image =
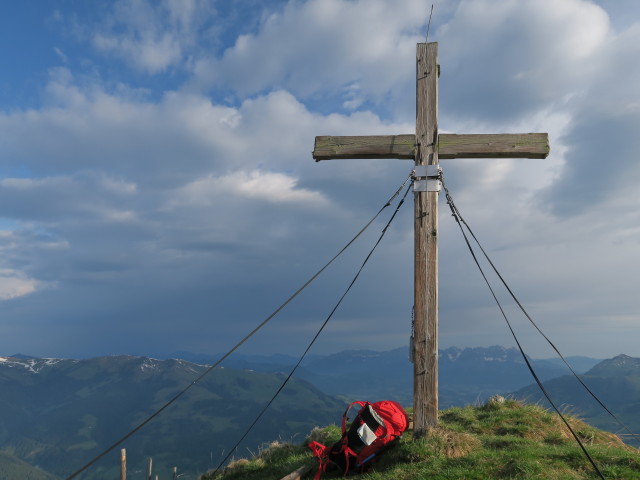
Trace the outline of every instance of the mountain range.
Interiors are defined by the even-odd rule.
[[[200,375],[215,358],[181,352],[182,360],[124,356],[101,357],[83,360],[33,358],[21,355],[0,358],[0,479],[58,480],[69,475],[146,418]],[[183,479],[197,478],[197,474],[216,466],[279,387],[297,359],[283,355],[263,356],[236,355],[231,357],[121,446],[127,449],[128,469],[132,476],[142,474],[147,457],[153,456],[156,472],[168,472],[176,465]],[[280,440],[299,442],[315,426],[338,422],[347,403],[354,400],[394,399],[408,406],[412,403],[412,367],[405,348],[382,352],[359,350],[308,358],[234,456],[244,456],[266,442]],[[530,375],[518,350],[496,346],[487,348],[448,348],[439,353],[440,408],[483,402],[491,395],[508,392],[535,402],[540,400],[531,384]],[[568,361],[588,382],[603,400],[637,431],[640,425],[634,422],[640,412],[640,359],[620,356],[606,361],[585,357],[568,357]],[[571,403],[587,421],[611,430],[612,425],[600,422],[599,411],[575,399],[581,394],[566,377],[567,370],[552,360],[531,360],[538,375],[563,403]],[[117,478],[120,446],[82,474],[83,479]]]
[[[199,376],[208,367],[180,360],[158,360],[142,357],[115,356],[81,360],[3,358],[0,362],[0,456],[0,472],[9,464],[14,471],[26,462],[47,472],[52,476],[36,476],[40,471],[26,472],[21,476],[6,477],[12,480],[30,478],[47,480],[66,477],[136,426]],[[181,473],[194,475],[217,465],[281,384],[283,375],[221,368],[212,372],[160,415],[122,445],[127,450],[129,472],[142,471],[147,457],[152,456],[157,471],[169,472],[176,465]],[[245,456],[247,447],[254,449],[259,445],[279,437],[287,441],[306,434],[315,426],[334,422],[344,410],[344,403],[323,393],[306,382],[293,379],[241,446],[240,454]],[[82,479],[115,478],[119,475],[119,447],[83,474]]]
[[[413,366],[410,362],[407,347],[382,352],[366,350],[351,350],[324,356],[316,356],[305,358],[296,373],[296,378],[306,380],[325,393],[349,400],[354,398],[375,399],[393,398],[406,405],[413,403]],[[481,403],[494,394],[514,391],[530,384],[533,380],[518,349],[499,346],[466,348],[450,347],[439,352],[439,398],[441,407],[459,406],[476,402]],[[224,365],[231,368],[248,369],[264,372],[287,372],[299,359],[280,354],[264,356],[235,355],[224,361]],[[538,374],[542,381],[563,375],[568,371],[561,361],[551,360],[532,360]],[[568,357],[567,360],[577,372],[583,373],[601,360],[588,357]],[[192,354],[188,352],[176,352],[175,356],[199,363],[212,363],[221,357]]]
[[[590,424],[621,435],[630,444],[640,446],[640,358],[633,358],[626,355],[619,355],[611,359],[603,360],[581,376],[583,382],[631,432],[638,434],[634,438],[610,415],[598,403],[573,376],[564,375],[544,382],[544,387],[556,405],[575,413],[588,420]],[[531,385],[513,392],[513,397],[551,407],[537,385]]]

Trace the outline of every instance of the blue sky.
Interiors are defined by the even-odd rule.
[[[193,0],[84,2],[61,1],[9,2],[0,7],[0,352],[69,357],[120,354],[164,355],[181,350],[212,353],[225,350],[258,323],[350,239],[408,175],[412,163],[396,160],[313,162],[311,152],[315,135],[411,134],[415,127],[415,47],[424,40],[431,2],[413,0],[203,1]],[[606,357],[622,353],[640,357],[640,297],[637,292],[640,267],[640,161],[640,6],[632,0],[436,0],[429,39],[440,43],[440,131],[459,133],[549,132],[552,152],[547,160],[443,160],[444,175],[460,209],[533,317],[564,353]],[[357,285],[317,345],[316,353],[355,348],[389,349],[408,344],[412,297],[412,213],[405,208]],[[440,210],[440,347],[513,344],[446,210]],[[337,300],[382,227],[381,220],[345,258],[244,348],[244,353],[299,353]],[[532,356],[552,356],[520,317],[513,318]]]

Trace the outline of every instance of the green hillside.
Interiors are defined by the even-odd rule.
[[[580,377],[611,411],[635,433],[640,433],[640,359],[618,354],[615,358],[604,360]],[[544,386],[557,405],[561,405],[578,415],[597,427],[617,433],[626,433],[616,421],[609,416],[595,400],[588,395],[576,379],[571,376],[563,376],[544,382]],[[537,386],[532,385],[513,393],[514,397],[534,403],[548,405]],[[631,437],[627,437],[630,444],[638,446],[638,442]]]
[[[406,433],[397,447],[385,454],[371,472],[358,477],[364,480],[400,480],[419,479],[442,480],[482,480],[493,479],[528,480],[570,480],[599,478],[558,416],[540,407],[508,400],[503,403],[491,402],[479,407],[454,408],[441,412],[441,425],[420,441],[413,441],[411,432]],[[272,444],[251,460],[239,460],[233,463],[223,472],[204,474],[202,480],[251,480],[280,479],[305,464],[314,468],[303,478],[312,478],[317,464],[304,445]],[[624,444],[614,435],[597,429],[571,416],[569,420],[607,480],[627,480],[640,479],[640,452]],[[338,428],[334,426],[312,433],[313,439],[328,443],[334,442],[341,436]],[[324,474],[322,478],[341,478],[336,472]]]
[[[0,472],[20,472],[8,478],[43,480],[54,477],[36,477],[31,464],[63,479],[146,418],[195,379],[206,367],[178,360],[160,361],[143,357],[117,356],[83,360],[7,359],[0,363],[0,451],[8,454],[0,457]],[[129,472],[142,471],[149,456],[153,457],[155,471],[162,475],[174,466],[191,478],[217,464],[281,384],[283,375],[220,368],[210,374],[156,419],[122,445],[127,451]],[[292,380],[240,448],[245,452],[274,437],[283,439],[300,438],[316,425],[325,424],[343,412],[344,403],[322,393],[305,382]],[[83,480],[99,480],[119,477],[119,447],[82,475]]]
[[[59,477],[54,476],[17,458],[12,454],[10,452],[0,451],[0,480],[14,480],[18,479],[23,480],[59,480]]]

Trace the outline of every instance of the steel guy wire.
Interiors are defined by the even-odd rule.
[[[528,320],[552,348],[572,374],[593,399],[625,430],[637,441],[640,442],[640,437],[636,434],[610,410],[586,384],[574,370],[556,346],[541,329],[528,313],[498,270],[473,232],[461,215],[448,190],[441,175],[440,179],[443,185],[448,203],[452,211],[452,214],[458,222],[461,229],[463,224],[480,249],[484,257],[498,278],[518,307]]]
[[[443,177],[441,172],[440,179],[444,188],[448,204],[457,223],[475,263],[479,270],[507,325],[530,372],[538,386],[544,395],[571,433],[595,471],[602,480],[606,480],[595,462],[580,439],[552,399],[534,370],[505,312],[492,287],[484,271],[481,266],[462,225],[462,218],[459,213],[448,190],[445,185]],[[464,224],[473,237],[474,235],[466,222]]]
[[[143,421],[114,443],[83,466],[67,477],[64,480],[70,480],[76,477],[137,432],[177,400],[218,366],[250,338],[262,328],[281,311],[353,244],[370,226],[387,207],[389,207],[394,200],[400,193],[411,178],[411,174],[409,174],[402,184],[389,199],[379,210],[351,240],[333,257],[273,312],[218,360],[201,374],[187,386],[168,401],[161,407]]]
[[[406,190],[403,196],[379,237],[361,265],[354,277],[313,338],[297,362],[276,392],[257,416],[252,423],[241,437],[231,449],[228,455],[221,461],[213,472],[216,473],[229,458],[247,436],[284,388],[300,365],[303,360],[341,304],[355,283],[374,252],[382,240],[389,227],[403,204],[407,195],[411,188],[412,183]]]

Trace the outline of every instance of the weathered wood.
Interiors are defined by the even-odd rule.
[[[307,473],[311,470],[311,467],[307,466],[303,466],[291,473],[282,478],[281,480],[298,480],[300,479]]]
[[[416,192],[414,200],[415,208],[414,233],[415,252],[414,267],[414,411],[414,436],[419,437],[425,434],[428,428],[437,425],[438,421],[438,280],[438,192]],[[417,84],[416,137],[417,149],[415,159],[415,165],[438,165],[438,73],[437,43],[422,44],[417,45]]]
[[[439,134],[439,159],[467,158],[534,158],[539,159],[547,157],[550,150],[548,137],[547,133],[527,133],[523,134]]]
[[[524,133],[506,134],[438,134],[438,154],[440,159],[469,158],[546,158],[550,150],[548,137],[547,133]],[[316,136],[313,157],[316,161],[339,159],[415,159],[416,151],[416,144],[415,135],[405,134],[401,135],[373,136]]]
[[[147,465],[147,469],[146,480],[152,480],[152,468],[153,462],[152,457],[149,457],[148,460]]]
[[[438,135],[438,82],[437,43],[418,44],[417,55],[417,102],[415,135],[400,135],[349,137],[339,136],[320,136],[316,138],[313,156],[316,161],[335,159],[372,159],[379,158],[414,159],[416,165],[437,164],[439,159],[466,158],[546,158],[549,153],[549,142],[547,133],[503,134],[442,134]],[[414,362],[414,435],[419,436],[438,423],[438,279],[438,225],[438,192],[415,192],[415,210],[414,331],[414,347],[412,351]]]
[[[124,449],[121,449],[121,468],[120,479],[122,480],[126,480],[126,449],[122,448]]]
[[[316,161],[336,159],[378,158],[385,159],[415,159],[415,135],[388,135],[386,136],[316,136],[313,157]]]

